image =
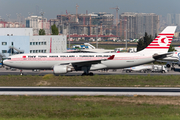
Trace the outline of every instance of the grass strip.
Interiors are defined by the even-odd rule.
[[[171,97],[137,96],[128,97],[124,96],[113,96],[109,97],[101,96],[47,96],[0,96],[0,119],[20,120],[22,119],[28,120],[35,119],[39,120],[48,119],[56,120],[62,119],[62,120],[66,119],[73,120],[90,120],[88,119],[97,120],[113,120],[117,119],[130,120],[130,119],[137,120],[142,119],[153,120],[176,119],[180,119],[180,103],[179,101],[180,97]]]
[[[58,86],[77,87],[180,87],[180,76],[178,75],[162,75],[164,76],[158,75],[111,75],[105,75],[85,76],[55,76],[52,74],[48,74],[44,76],[33,76],[29,75],[25,76],[12,75],[0,76],[0,86]]]

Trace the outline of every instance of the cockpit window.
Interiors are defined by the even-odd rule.
[[[7,58],[4,60],[11,60],[11,58]]]

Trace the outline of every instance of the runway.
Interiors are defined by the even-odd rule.
[[[81,96],[95,96],[99,95],[110,96],[131,96],[138,95],[157,96],[180,96],[180,88],[170,88],[144,87],[104,87],[0,87],[0,95],[37,95],[41,96],[46,95],[51,96],[55,95],[72,96],[80,95]]]
[[[95,74],[93,75],[116,75],[120,74],[123,75],[121,74],[126,75],[126,74],[133,75],[150,75],[148,74],[153,75],[180,75],[180,69],[179,67],[174,71],[170,71],[166,73],[162,74],[163,73],[143,73],[137,72],[127,73],[122,71],[122,69],[117,69],[116,71],[110,70],[108,72],[106,71],[91,71]],[[23,74],[26,75],[36,75],[43,76],[47,74],[53,74],[53,71],[51,70],[42,70],[35,72],[31,70],[23,70]],[[14,70],[16,71],[8,70],[4,69],[6,68],[0,68],[0,75],[18,75],[20,74],[20,70]],[[66,74],[64,74],[62,75],[69,76],[82,76],[80,75],[84,72],[80,71],[72,71],[74,72],[70,72]]]

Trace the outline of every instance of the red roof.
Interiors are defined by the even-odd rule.
[[[96,37],[96,35],[81,35],[73,34],[75,35],[70,35],[70,37]],[[113,35],[98,35],[98,37],[117,37],[119,36]]]

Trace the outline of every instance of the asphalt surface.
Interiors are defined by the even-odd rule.
[[[153,95],[164,96],[180,96],[180,88],[166,88],[142,87],[138,88],[132,87],[0,87],[0,95],[63,95],[70,96],[79,95],[94,96],[98,95],[115,96],[125,96],[144,95],[155,96]]]
[[[76,95],[93,96],[99,95],[112,96],[128,96],[141,95],[160,96],[180,96],[180,88],[161,88],[141,87],[143,88],[135,87],[0,87],[0,95],[51,95],[51,96],[55,95],[59,95],[72,96]],[[93,71],[94,74],[101,75],[114,75],[121,74],[140,75],[180,75],[180,68],[176,68],[175,71],[170,71],[166,73],[143,73],[135,72],[129,73],[123,72],[122,68],[115,71],[111,70],[107,71]],[[23,70],[24,75],[40,75],[42,76],[48,74],[53,74],[53,71],[49,70],[43,71],[43,70],[35,72],[36,71],[27,70]],[[20,71],[21,70],[14,70],[16,69],[11,70],[7,70],[4,68],[0,68],[0,75],[19,75]],[[80,75],[82,74],[82,70],[81,72],[73,72],[65,74],[65,75],[70,76]]]
[[[91,71],[95,74],[93,75],[112,75],[123,74],[138,75],[150,75],[148,74],[153,75],[180,75],[180,67],[175,67],[177,68],[173,71],[170,70],[166,73],[156,72],[158,73],[147,73],[135,72],[127,73],[122,70],[124,69],[117,69],[116,71],[112,70],[106,71],[98,70],[100,71]],[[23,75],[38,75],[43,76],[47,74],[53,74],[53,71],[51,70],[42,70],[38,71],[26,70],[21,71],[23,72]],[[20,74],[20,70],[16,69],[10,70],[11,69],[7,70],[4,68],[0,68],[0,75],[18,75]],[[64,74],[62,75],[71,76],[80,75],[84,72],[82,71],[72,71],[74,72],[70,72],[66,74]]]

